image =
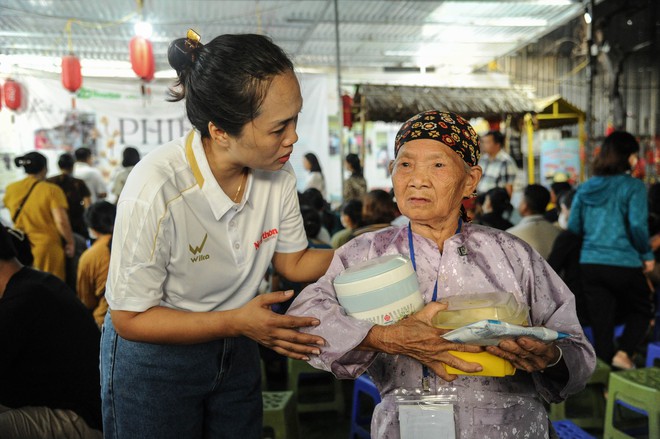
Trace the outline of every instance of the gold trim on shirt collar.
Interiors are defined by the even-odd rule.
[[[194,176],[200,188],[203,187],[204,182],[204,178],[199,168],[196,158],[195,158],[192,145],[194,137],[194,130],[191,130],[187,137],[185,151],[186,157],[189,163]]]

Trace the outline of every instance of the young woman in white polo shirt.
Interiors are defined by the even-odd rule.
[[[104,326],[101,361],[104,432],[105,438],[261,438],[262,428],[259,356],[257,342],[291,358],[305,359],[323,345],[323,339],[298,332],[298,328],[318,325],[314,318],[282,316],[271,312],[268,305],[288,300],[290,295],[281,291],[254,297],[269,263],[290,280],[303,282],[317,279],[327,270],[333,251],[308,248],[296,193],[296,180],[288,160],[297,140],[296,123],[303,101],[291,62],[279,47],[260,35],[222,35],[203,45],[196,34],[189,32],[188,38],[176,40],[170,46],[168,56],[180,79],[172,93],[174,100],[185,99],[187,114],[194,128],[188,135],[154,150],[135,166],[119,198],[106,296],[110,307]]]

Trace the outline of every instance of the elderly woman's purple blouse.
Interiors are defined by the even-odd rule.
[[[426,303],[431,301],[434,284],[438,280],[438,300],[453,295],[501,291],[513,293],[518,301],[529,305],[531,323],[575,335],[558,342],[570,374],[567,382],[554,382],[541,372],[529,373],[519,370],[512,376],[501,378],[460,375],[452,384],[432,375],[432,386],[454,386],[458,388],[457,427],[461,438],[549,438],[549,422],[541,398],[551,402],[558,402],[584,388],[595,366],[594,350],[586,339],[576,316],[574,296],[541,256],[524,242],[504,232],[479,225],[465,224],[460,232],[445,241],[442,255],[434,241],[413,234],[418,282]],[[311,357],[310,364],[318,368],[331,371],[337,378],[355,378],[367,370],[383,396],[383,401],[375,410],[372,422],[372,438],[399,438],[398,418],[392,392],[398,388],[421,387],[422,367],[419,362],[406,356],[354,350],[366,336],[373,324],[347,316],[337,300],[332,281],[346,268],[362,261],[389,254],[409,255],[408,226],[398,228],[394,227],[360,236],[338,249],[326,274],[316,283],[305,288],[289,309],[288,315],[317,317],[322,324],[304,331],[321,336],[327,341],[320,355]],[[458,249],[463,245],[468,255],[461,256]]]

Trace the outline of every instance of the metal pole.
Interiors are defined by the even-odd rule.
[[[581,114],[578,118],[578,128],[579,132],[578,136],[579,144],[579,153],[580,163],[579,178],[578,183],[581,183],[585,181],[585,163],[586,159],[585,146],[585,128],[584,130],[585,122],[585,118]]]
[[[366,130],[366,123],[367,125],[366,116],[366,96],[362,95],[360,97],[360,117],[362,137],[362,141],[361,145],[359,159],[360,157],[360,163],[364,165],[366,158],[367,147]]]
[[[534,126],[532,114],[528,113],[524,117],[525,125],[527,132],[527,156],[528,184],[535,184],[535,168],[534,145]]]
[[[591,161],[594,146],[593,142],[594,136],[594,111],[593,107],[594,89],[594,80],[596,73],[596,58],[598,49],[593,40],[593,24],[595,21],[594,12],[595,0],[588,0],[587,12],[591,15],[591,20],[587,25],[587,40],[589,55],[588,59],[589,61],[587,72],[588,90],[587,99],[586,122],[586,130],[585,155],[584,160],[587,164]]]
[[[338,107],[339,142],[340,160],[340,169],[339,169],[341,181],[341,198],[343,203],[343,196],[345,183],[344,172],[345,151],[344,146],[343,123],[343,105],[341,85],[341,73],[340,50],[339,23],[338,0],[334,0],[335,24],[336,56],[336,69],[337,85]]]

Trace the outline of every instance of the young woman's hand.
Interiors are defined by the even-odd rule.
[[[299,332],[299,328],[316,326],[320,324],[319,319],[308,317],[297,317],[277,314],[270,309],[271,305],[284,302],[292,298],[293,291],[281,291],[259,295],[237,311],[236,320],[236,329],[240,334],[248,337],[284,356],[296,359],[309,360],[308,354],[320,354],[319,346],[325,345],[324,339],[318,336]]]

